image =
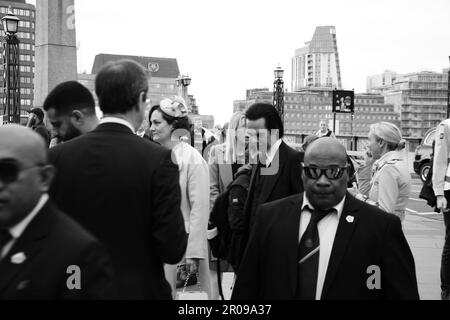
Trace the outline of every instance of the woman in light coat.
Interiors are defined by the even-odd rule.
[[[226,191],[230,184],[234,181],[236,173],[242,166],[247,164],[248,160],[245,155],[246,143],[246,118],[244,112],[237,112],[232,117],[229,123],[226,136],[226,142],[223,144],[216,145],[211,148],[209,158],[210,182],[210,211],[212,211],[216,200],[219,195]],[[213,296],[212,299],[219,300],[218,280],[216,258],[211,257],[211,264],[210,268],[211,272],[212,292]],[[221,271],[225,272],[231,268],[227,262],[223,261],[221,264]]]
[[[199,280],[202,290],[207,292],[211,298],[211,287],[209,273],[207,234],[209,215],[209,170],[207,164],[199,152],[184,141],[190,141],[185,137],[189,137],[190,127],[187,110],[184,100],[180,97],[174,100],[164,99],[159,105],[152,108],[149,115],[153,140],[172,150],[174,158],[179,167],[179,173],[181,193],[181,210],[185,221],[186,231],[189,235],[186,253],[184,261],[187,271],[191,274],[199,274]],[[165,271],[166,277],[172,288],[175,298],[176,287],[177,265],[165,265]]]
[[[376,161],[373,165],[373,174],[369,199],[375,202],[380,208],[389,213],[394,214],[404,221],[407,202],[411,192],[411,178],[406,161],[399,152],[405,147],[405,142],[402,138],[400,129],[392,123],[382,122],[371,126],[369,137],[369,149],[373,157]]]

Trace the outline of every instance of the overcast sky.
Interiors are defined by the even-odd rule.
[[[213,114],[220,125],[226,122],[232,114],[233,100],[245,99],[245,90],[249,88],[273,87],[273,70],[280,64],[286,71],[286,88],[291,89],[291,60],[297,48],[303,47],[304,43],[311,40],[317,25],[336,25],[343,83],[345,88],[364,93],[367,75],[380,73],[387,69],[403,73],[427,70],[440,72],[449,66],[450,44],[450,0],[322,0],[318,1],[290,0],[229,0],[225,1],[209,0],[129,0],[125,1],[109,0],[75,0],[77,36],[80,46],[78,54],[79,72],[91,71],[93,60],[96,54],[105,53],[177,58],[181,72],[190,75],[193,80],[189,92],[195,95],[202,114]]]

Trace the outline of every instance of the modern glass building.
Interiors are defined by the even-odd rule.
[[[310,42],[305,43],[305,47],[296,50],[295,55],[292,59],[292,91],[295,92],[307,88],[319,87],[332,88],[342,88],[342,84],[339,55],[337,45],[336,30],[334,26],[320,26],[316,28],[313,38]]]

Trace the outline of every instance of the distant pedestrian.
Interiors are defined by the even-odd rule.
[[[328,124],[327,120],[321,120],[320,123],[320,129],[316,134],[317,137],[329,137],[336,138],[334,132],[330,130]]]
[[[40,135],[44,140],[46,147],[48,148],[50,144],[50,133],[44,123],[45,115],[43,110],[39,108],[34,108],[29,111],[29,119],[27,125],[27,126]]]

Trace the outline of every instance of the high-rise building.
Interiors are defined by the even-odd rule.
[[[448,74],[445,70],[441,73],[431,72],[426,71],[408,74],[396,80],[391,89],[384,93],[386,102],[395,106],[395,111],[401,114],[401,126],[402,132],[405,137],[416,138],[423,138],[424,135],[430,128],[437,127],[442,120],[446,119],[447,113]]]
[[[310,42],[305,43],[306,46],[295,51],[295,56],[292,60],[292,91],[295,92],[305,88],[317,87],[342,88],[342,84],[338,49],[337,47],[336,30],[334,26],[320,26],[316,28],[313,38]]]
[[[383,94],[388,91],[392,89],[392,87],[397,80],[398,79],[404,76],[393,71],[387,70],[383,73],[367,77],[367,93],[374,93]]]
[[[35,58],[35,28],[36,10],[35,6],[31,4],[27,4],[25,0],[15,0],[13,1],[0,1],[0,18],[2,18],[8,14],[10,10],[20,19],[17,36],[20,42],[19,48],[20,52],[19,60],[20,60],[20,98],[21,114],[26,115],[28,110],[32,108],[34,104],[34,80]],[[0,88],[3,88],[3,54],[1,54],[2,63],[0,65],[1,76],[0,77]],[[1,23],[0,25],[0,31],[1,41],[4,42],[5,32]],[[4,97],[3,90],[0,90],[0,101],[3,101]],[[3,113],[3,108],[0,106],[0,113]]]

